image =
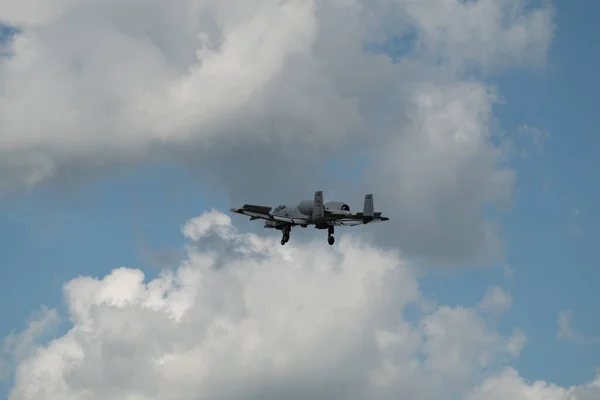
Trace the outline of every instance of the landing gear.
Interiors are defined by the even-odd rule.
[[[282,230],[282,234],[281,245],[284,245],[289,241],[290,237],[290,233],[291,229],[289,226],[285,226]]]
[[[329,245],[333,245],[335,242],[335,238],[333,237],[334,231],[334,227],[332,226],[331,225],[328,229],[328,243]]]

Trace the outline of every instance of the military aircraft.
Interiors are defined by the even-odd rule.
[[[280,205],[274,208],[256,205],[244,204],[242,208],[231,208],[229,212],[250,216],[250,221],[258,219],[265,220],[264,227],[282,231],[281,245],[285,245],[289,241],[292,226],[300,226],[305,228],[309,225],[314,225],[316,229],[328,229],[328,245],[333,245],[335,241],[333,234],[335,226],[353,226],[370,223],[389,221],[388,217],[383,217],[381,212],[374,212],[373,194],[365,194],[363,212],[354,214],[350,211],[350,207],[344,202],[335,201],[323,203],[323,191],[316,191],[313,200],[303,200],[296,206]]]

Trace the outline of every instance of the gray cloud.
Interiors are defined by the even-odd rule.
[[[8,23],[24,28],[10,46],[14,55],[0,63],[0,186],[6,191],[47,183],[71,186],[99,174],[117,173],[123,166],[159,161],[184,163],[199,179],[199,183],[228,194],[232,203],[259,201],[270,204],[310,197],[319,188],[356,200],[358,207],[365,192],[375,192],[377,205],[394,219],[388,226],[372,231],[384,245],[402,248],[408,256],[438,265],[471,265],[498,261],[502,255],[501,229],[483,214],[488,207],[510,203],[515,174],[505,151],[490,135],[491,108],[498,96],[482,80],[507,68],[542,65],[553,35],[551,7],[529,8],[517,0],[481,0],[476,3],[437,1],[426,8],[409,0],[349,1],[182,1],[175,7],[162,2],[64,1],[48,5],[32,0],[27,3],[4,2],[0,11]],[[406,47],[393,64],[387,55],[364,49],[365,44],[382,43],[390,36],[406,37]],[[363,159],[371,162],[352,183],[327,169],[328,161],[355,163]]]

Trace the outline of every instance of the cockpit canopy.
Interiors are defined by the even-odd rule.
[[[276,207],[271,211],[274,213],[279,212],[286,208],[286,206],[284,205],[280,205]]]

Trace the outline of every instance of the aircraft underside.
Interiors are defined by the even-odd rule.
[[[328,244],[332,246],[335,242],[334,234],[335,232],[335,227],[326,223],[315,224],[315,229],[328,229]],[[282,231],[281,245],[285,245],[290,239],[292,225],[287,224],[275,227],[275,229]],[[302,227],[306,227],[305,225]]]

